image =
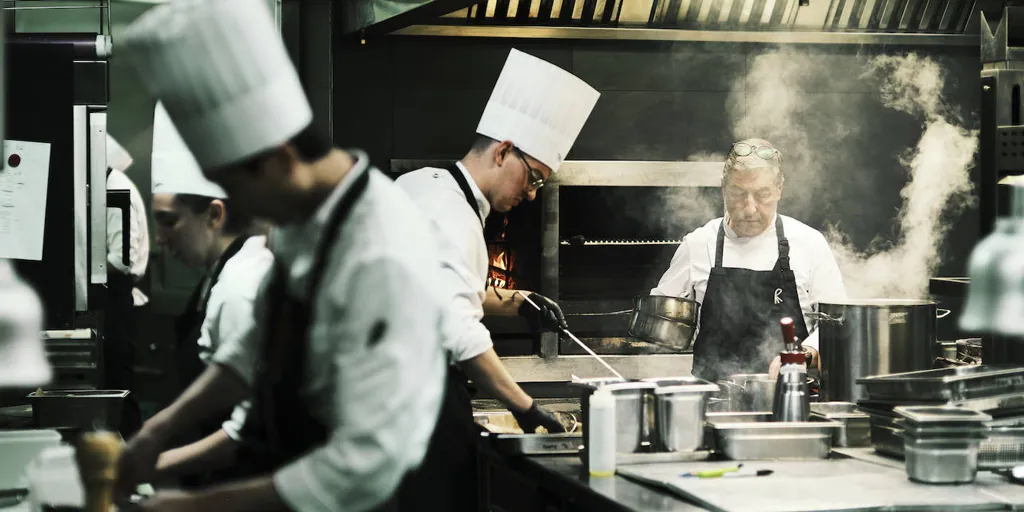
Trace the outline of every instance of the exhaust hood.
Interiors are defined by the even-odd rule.
[[[979,46],[979,20],[982,9],[995,16],[1001,15],[1002,2],[991,0],[486,0],[396,31],[394,35],[518,38],[611,39],[787,43],[879,44],[911,44]]]

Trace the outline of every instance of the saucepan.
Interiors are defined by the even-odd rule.
[[[692,345],[699,312],[700,304],[692,300],[674,297],[652,295],[634,297],[634,306],[629,325],[629,335],[643,341],[677,351],[689,350]]]

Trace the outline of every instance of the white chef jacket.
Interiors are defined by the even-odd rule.
[[[820,232],[795,219],[782,215],[782,222],[790,247],[790,264],[795,276],[800,303],[808,330],[812,332],[802,344],[817,349],[818,339],[815,320],[807,315],[816,310],[819,301],[845,298],[846,292],[837,263],[826,240]],[[686,298],[702,303],[704,298],[711,269],[714,265],[717,235],[724,218],[718,218],[686,235],[674,255],[669,268],[650,294]],[[764,271],[773,269],[779,256],[774,217],[766,231],[754,237],[740,237],[726,224],[722,266]]]
[[[489,256],[483,236],[483,223],[490,211],[490,204],[460,161],[456,166],[466,179],[473,194],[477,207],[476,212],[471,208],[457,182],[447,170],[429,167],[407,173],[397,179],[396,183],[407,192],[430,220],[436,235],[442,262],[442,276],[447,291],[452,295],[446,317],[445,350],[456,363],[469,360],[489,350],[493,345],[490,333],[481,321],[484,315],[483,305],[486,295],[485,285],[489,270]]]
[[[249,335],[253,322],[253,305],[263,279],[273,265],[273,254],[266,246],[266,236],[254,236],[247,239],[236,253],[225,262],[216,282],[210,290],[206,313],[202,323],[198,341],[200,358],[205,362],[209,362],[217,349],[226,344],[239,344],[244,337]],[[245,372],[251,374],[253,370],[250,366]]]
[[[123,265],[122,252],[123,241],[122,222],[122,210],[115,208],[107,208],[107,239],[108,263],[120,273],[132,275],[134,281],[138,281],[145,274],[149,260],[150,244],[147,215],[141,195],[132,181],[121,171],[112,168],[106,180],[107,190],[128,190],[130,198],[130,213],[129,254],[130,268]],[[139,289],[133,288],[133,305],[140,306],[148,303],[148,299]]]
[[[330,250],[314,307],[304,385],[300,392],[310,413],[332,431],[328,442],[276,471],[272,479],[279,495],[295,511],[363,511],[378,505],[394,493],[404,474],[421,463],[440,408],[446,367],[441,340],[444,300],[439,291],[439,260],[428,223],[404,192],[376,169],[370,169],[369,183],[362,197],[356,202]],[[287,294],[304,301],[314,255],[331,212],[358,173],[369,165],[365,155],[360,155],[355,167],[310,219],[300,224],[278,227],[272,235],[273,253],[288,272]],[[262,323],[234,350],[218,350],[213,360],[241,371],[240,375],[252,382],[251,359],[260,352]],[[380,339],[371,345],[366,338],[380,321],[386,326]],[[265,292],[256,303],[256,318],[263,318]]]

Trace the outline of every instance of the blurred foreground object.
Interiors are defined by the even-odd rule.
[[[91,432],[82,435],[76,447],[75,457],[85,492],[85,512],[107,512],[111,510],[113,501],[113,493],[117,475],[117,464],[123,445],[121,440],[116,434],[109,432]]]
[[[46,357],[42,339],[42,304],[34,290],[18,277],[11,262],[5,259],[0,259],[0,387],[24,387],[45,385],[51,381],[52,371]]]

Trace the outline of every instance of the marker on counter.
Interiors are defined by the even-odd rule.
[[[683,473],[679,477],[692,478],[730,478],[747,477],[766,476],[772,474],[774,470],[764,470],[744,469],[742,464],[733,467],[705,470]]]

